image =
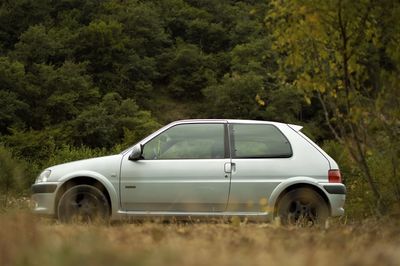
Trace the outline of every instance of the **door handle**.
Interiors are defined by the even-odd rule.
[[[225,163],[224,165],[224,169],[225,173],[231,173],[232,171],[232,163]]]

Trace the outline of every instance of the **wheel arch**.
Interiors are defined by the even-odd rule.
[[[331,213],[331,205],[328,197],[321,187],[316,183],[313,182],[309,180],[308,180],[302,182],[301,181],[283,185],[284,184],[282,184],[275,189],[271,195],[269,202],[271,207],[273,211],[273,217],[277,216],[276,215],[277,206],[284,195],[291,191],[295,189],[302,188],[308,188],[314,191],[320,195],[324,200],[329,210],[329,213]]]
[[[116,200],[114,198],[117,194],[111,189],[109,184],[105,184],[97,178],[92,176],[84,175],[78,175],[65,180],[64,180],[63,184],[59,187],[56,193],[54,204],[55,215],[57,218],[58,214],[57,211],[59,202],[63,194],[69,189],[75,186],[80,185],[89,185],[94,187],[100,190],[105,196],[108,202],[110,209],[110,215],[111,217],[116,208],[115,204]]]

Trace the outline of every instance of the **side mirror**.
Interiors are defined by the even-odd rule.
[[[136,161],[144,158],[142,157],[143,151],[143,146],[142,144],[138,144],[134,146],[130,155],[129,156],[129,160]]]

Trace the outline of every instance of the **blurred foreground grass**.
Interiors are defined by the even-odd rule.
[[[205,223],[172,223],[168,224],[147,222],[143,223],[120,223],[109,226],[83,225],[62,225],[24,212],[0,214],[0,265],[170,265],[400,265],[400,225],[398,221],[372,221],[343,225],[335,224],[326,229],[298,228],[284,228],[273,224]]]

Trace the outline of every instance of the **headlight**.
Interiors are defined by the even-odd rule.
[[[51,173],[51,170],[46,170],[42,172],[37,178],[35,182],[36,183],[48,182],[47,181],[47,180]]]

